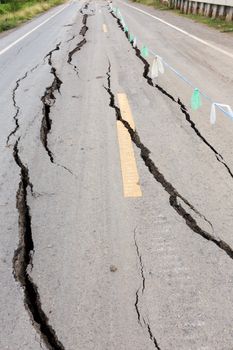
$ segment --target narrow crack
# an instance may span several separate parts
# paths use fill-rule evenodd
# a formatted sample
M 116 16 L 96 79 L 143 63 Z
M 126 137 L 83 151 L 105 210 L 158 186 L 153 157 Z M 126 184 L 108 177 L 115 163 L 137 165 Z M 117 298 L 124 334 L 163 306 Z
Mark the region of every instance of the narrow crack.
M 147 81 L 147 82 L 150 86 L 154 87 L 160 91 L 161 93 L 165 95 L 175 103 L 179 105 L 181 111 L 184 115 L 187 122 L 188 122 L 195 133 L 200 139 L 214 154 L 218 162 L 220 162 L 226 169 L 229 175 L 233 178 L 233 173 L 221 154 L 217 151 L 211 143 L 207 141 L 207 140 L 201 133 L 191 118 L 190 114 L 188 112 L 187 108 L 182 102 L 180 98 L 176 99 L 164 89 L 159 85 L 157 84 L 154 85 L 153 81 L 150 77 L 149 75 L 150 69 L 150 65 L 147 60 L 143 57 L 142 58 L 141 53 L 138 47 L 133 47 L 133 43 L 130 43 L 135 52 L 137 57 L 142 61 L 144 65 L 144 69 L 143 76 Z M 111 15 L 116 19 L 119 27 L 125 34 L 126 38 L 129 39 L 129 37 L 128 32 L 125 32 L 122 24 L 120 20 L 113 12 L 114 11 L 110 11 Z
M 107 75 L 108 87 L 105 87 L 105 89 L 108 93 L 110 98 L 109 106 L 115 110 L 116 119 L 122 122 L 122 123 L 128 131 L 132 141 L 135 145 L 140 151 L 140 155 L 145 165 L 154 178 L 163 188 L 169 196 L 169 202 L 171 206 L 177 213 L 181 218 L 183 218 L 187 226 L 194 232 L 201 236 L 205 239 L 215 244 L 219 248 L 223 251 L 233 260 L 233 249 L 223 240 L 206 231 L 199 226 L 196 221 L 184 208 L 179 202 L 178 204 L 178 199 L 182 201 L 193 211 L 198 214 L 203 218 L 205 218 L 194 206 L 190 204 L 188 200 L 184 198 L 164 176 L 159 170 L 158 168 L 150 157 L 150 150 L 142 143 L 138 134 L 136 130 L 132 129 L 129 123 L 122 118 L 121 112 L 119 108 L 115 102 L 115 97 L 111 89 L 111 65 L 109 61 L 109 66 L 106 75 Z
M 144 321 L 147 327 L 147 329 L 150 339 L 154 344 L 154 345 L 157 350 L 161 350 L 161 349 L 158 344 L 157 341 L 152 332 L 149 324 L 145 322 L 145 319 Z
M 142 261 L 142 257 L 140 253 L 139 248 L 136 237 L 136 229 L 135 227 L 134 234 L 134 242 L 136 250 L 136 253 L 139 261 L 141 278 L 142 282 L 141 287 L 138 288 L 136 292 L 135 305 L 135 309 L 136 311 L 139 324 L 142 326 L 141 319 L 141 314 L 139 308 L 139 291 L 141 296 L 142 297 L 145 290 L 145 282 L 144 267 Z
M 12 135 L 14 135 L 19 128 L 19 124 L 18 117 L 20 110 L 20 108 L 16 101 L 16 93 L 20 85 L 20 82 L 26 78 L 28 74 L 28 72 L 26 72 L 23 76 L 16 81 L 16 84 L 12 92 L 12 97 L 13 105 L 15 109 L 15 113 L 13 117 L 13 118 L 15 122 L 15 127 L 10 133 L 7 138 L 7 146 L 9 143 L 9 141 Z
M 186 107 L 181 101 L 179 97 L 177 102 L 180 106 L 180 108 L 182 112 L 185 116 L 186 120 L 199 138 L 214 152 L 216 158 L 219 162 L 223 164 L 223 165 L 227 170 L 230 176 L 233 178 L 233 174 L 230 168 L 225 161 L 222 155 L 211 145 L 201 133 L 194 122 L 192 120 L 189 113 L 188 112 Z
M 18 119 L 20 111 L 20 107 L 17 103 L 16 98 L 16 94 L 20 86 L 20 84 L 23 80 L 27 78 L 29 73 L 31 73 L 36 69 L 38 68 L 39 64 L 37 64 L 23 75 L 22 77 L 17 80 L 16 79 L 16 84 L 12 92 L 12 98 L 13 106 L 15 110 L 15 115 L 14 113 L 13 119 L 15 123 L 15 127 L 10 133 L 7 137 L 6 145 L 9 146 L 9 142 L 12 136 L 16 134 L 16 133 L 19 128 L 19 119 Z
M 140 271 L 142 279 L 142 289 L 141 291 L 143 295 L 145 288 L 145 281 L 144 268 L 142 260 L 142 257 L 139 251 L 139 249 L 136 238 L 136 229 L 134 232 L 134 242 L 136 249 L 136 251 L 138 258 L 140 266 Z
M 142 325 L 141 322 L 141 317 L 138 304 L 139 304 L 139 294 L 138 296 L 139 292 L 139 288 L 136 292 L 135 308 L 136 311 L 139 324 Z
M 71 38 L 66 41 L 66 43 L 67 43 L 73 40 L 74 38 L 75 40 L 76 35 L 73 35 Z
M 139 261 L 141 278 L 142 278 L 142 283 L 141 288 L 138 288 L 138 290 L 136 292 L 135 309 L 137 314 L 138 322 L 142 327 L 142 319 L 150 338 L 154 345 L 157 350 L 161 350 L 156 339 L 151 330 L 150 323 L 145 321 L 145 318 L 142 316 L 141 315 L 139 308 L 139 291 L 142 297 L 145 290 L 145 282 L 144 267 L 142 262 L 142 258 L 137 241 L 136 236 L 136 228 L 134 231 L 134 242 L 136 249 L 137 256 Z
M 19 283 L 23 290 L 24 294 L 24 304 L 29 314 L 31 320 L 34 327 L 41 337 L 44 343 L 49 350 L 63 350 L 65 349 L 61 342 L 59 341 L 53 328 L 49 323 L 48 317 L 42 309 L 40 297 L 37 286 L 28 272 L 28 267 L 32 266 L 32 262 L 34 250 L 34 244 L 32 234 L 30 208 L 28 204 L 28 187 L 32 187 L 29 177 L 29 170 L 23 163 L 20 157 L 19 152 L 18 145 L 20 138 L 14 143 L 13 154 L 14 159 L 20 170 L 20 180 L 16 197 L 16 206 L 18 211 L 19 241 L 18 246 L 14 253 L 13 262 L 13 272 L 15 280 Z

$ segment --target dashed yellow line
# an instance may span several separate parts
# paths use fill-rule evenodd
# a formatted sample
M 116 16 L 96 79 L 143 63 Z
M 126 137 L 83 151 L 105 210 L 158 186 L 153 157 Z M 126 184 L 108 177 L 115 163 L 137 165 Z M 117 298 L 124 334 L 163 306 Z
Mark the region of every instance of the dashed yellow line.
M 106 24 L 103 24 L 102 29 L 103 27 L 103 32 L 106 33 L 108 32 Z
M 135 157 L 132 142 L 128 131 L 122 123 L 121 121 L 117 121 L 117 129 L 119 146 L 120 154 L 121 167 L 123 183 L 124 197 L 138 197 L 142 196 L 142 194 L 139 182 L 139 177 Z M 131 128 L 135 130 L 135 126 L 133 118 L 127 97 L 125 93 L 118 93 L 118 99 L 119 107 L 121 111 L 122 118 L 130 124 Z

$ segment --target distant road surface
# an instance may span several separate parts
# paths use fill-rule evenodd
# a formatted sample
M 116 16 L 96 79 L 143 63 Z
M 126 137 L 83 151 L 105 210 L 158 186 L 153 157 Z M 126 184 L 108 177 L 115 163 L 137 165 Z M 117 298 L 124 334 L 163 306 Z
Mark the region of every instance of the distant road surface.
M 131 2 L 116 0 L 111 6 L 119 8 L 130 33 L 137 38 L 138 49 L 133 48 L 106 1 L 81 1 L 72 1 L 51 10 L 15 30 L 0 36 L 0 291 L 0 350 L 25 350 L 233 350 L 233 120 L 217 109 L 216 125 L 210 125 L 211 102 L 202 97 L 202 107 L 196 111 L 191 111 L 190 100 L 194 89 L 181 79 L 187 79 L 215 102 L 233 106 L 233 38 L 231 34 L 221 33 L 167 11 L 160 11 Z M 165 65 L 165 73 L 152 81 L 150 77 L 151 54 L 145 59 L 139 54 L 142 44 L 159 55 L 183 77 L 178 76 Z

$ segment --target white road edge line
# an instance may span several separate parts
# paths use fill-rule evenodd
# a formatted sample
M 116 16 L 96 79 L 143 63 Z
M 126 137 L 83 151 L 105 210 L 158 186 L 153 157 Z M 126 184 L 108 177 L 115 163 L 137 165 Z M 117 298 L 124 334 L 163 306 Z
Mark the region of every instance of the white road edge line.
M 118 1 L 124 5 L 134 9 L 137 11 L 142 13 L 153 18 L 166 25 L 185 35 L 217 51 L 231 58 L 233 58 L 233 54 L 218 47 L 204 40 L 203 40 L 196 36 L 191 34 L 184 30 L 180 29 L 180 28 L 173 25 L 168 22 L 165 21 L 143 10 L 139 9 L 136 7 L 128 4 L 122 1 Z
M 58 15 L 60 13 L 70 5 L 70 3 L 69 3 L 66 5 L 61 9 L 54 14 L 38 25 L 28 32 L 22 36 L 5 48 L 0 51 L 0 56 L 7 52 L 10 49 L 24 39 L 39 28 L 43 25 L 49 21 L 54 17 Z

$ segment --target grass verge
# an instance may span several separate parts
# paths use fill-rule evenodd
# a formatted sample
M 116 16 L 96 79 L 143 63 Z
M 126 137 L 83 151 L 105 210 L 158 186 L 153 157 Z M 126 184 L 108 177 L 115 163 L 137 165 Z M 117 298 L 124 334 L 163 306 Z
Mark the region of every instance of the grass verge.
M 35 16 L 55 6 L 66 2 L 66 0 L 39 0 L 41 1 L 32 0 L 24 1 L 20 0 L 16 1 L 9 0 L 2 3 L 0 3 L 0 32 L 13 28 L 31 19 Z
M 213 19 L 209 17 L 199 15 L 189 14 L 185 14 L 180 11 L 181 10 L 175 9 L 169 8 L 169 7 L 163 4 L 158 0 L 132 0 L 133 2 L 140 3 L 146 5 L 151 6 L 157 9 L 165 11 L 170 11 L 174 12 L 179 15 L 189 18 L 197 22 L 208 25 L 210 27 L 217 29 L 222 32 L 229 32 L 233 33 L 233 22 L 228 22 L 222 19 L 217 18 Z

